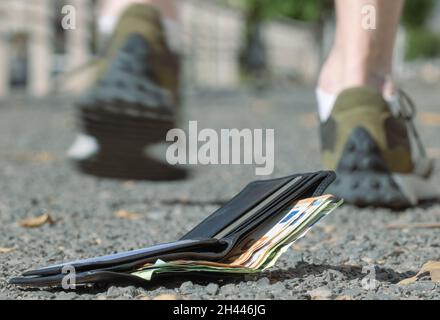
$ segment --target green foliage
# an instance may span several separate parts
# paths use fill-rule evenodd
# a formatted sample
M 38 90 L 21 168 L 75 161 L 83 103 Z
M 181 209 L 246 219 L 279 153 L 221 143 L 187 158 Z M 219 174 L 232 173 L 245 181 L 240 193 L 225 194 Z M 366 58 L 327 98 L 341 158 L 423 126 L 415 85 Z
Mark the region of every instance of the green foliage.
M 331 9 L 333 5 L 333 1 L 319 0 L 297 0 L 293 1 L 283 0 L 273 0 L 269 1 L 266 1 L 266 5 L 265 12 L 267 18 L 271 18 L 286 17 L 298 20 L 309 21 L 315 21 L 321 18 Z
M 419 28 L 424 26 L 429 15 L 433 9 L 435 5 L 435 0 L 405 0 L 405 6 L 403 12 L 402 21 L 406 28 Z
M 440 56 L 440 36 L 437 34 L 425 29 L 421 28 L 409 28 L 407 35 L 407 44 L 405 56 L 406 60 L 413 60 L 421 58 L 434 58 Z
M 407 31 L 407 42 L 405 56 L 407 60 L 413 60 L 422 58 L 432 58 L 440 56 L 440 39 L 439 35 L 427 29 L 426 24 L 428 18 L 434 8 L 435 4 L 435 0 L 426 0 L 422 1 L 418 0 L 406 0 L 406 1 L 402 17 L 402 22 Z
M 235 5 L 247 11 L 250 11 L 257 7 L 261 10 L 261 19 L 265 20 L 284 17 L 306 21 L 315 21 L 321 18 L 332 10 L 333 6 L 333 1 L 329 0 L 225 0 L 230 4 Z
M 254 32 L 254 26 L 263 20 L 267 20 L 285 17 L 305 21 L 315 21 L 327 17 L 334 9 L 334 1 L 330 0 L 223 0 L 228 3 L 237 6 L 247 12 L 247 28 L 246 37 Z M 421 58 L 430 58 L 440 56 L 440 39 L 439 35 L 428 30 L 426 24 L 428 18 L 435 6 L 436 0 L 406 0 L 402 16 L 402 23 L 407 31 L 407 45 L 406 58 L 410 60 Z M 392 0 L 383 0 L 386 1 L 394 1 Z

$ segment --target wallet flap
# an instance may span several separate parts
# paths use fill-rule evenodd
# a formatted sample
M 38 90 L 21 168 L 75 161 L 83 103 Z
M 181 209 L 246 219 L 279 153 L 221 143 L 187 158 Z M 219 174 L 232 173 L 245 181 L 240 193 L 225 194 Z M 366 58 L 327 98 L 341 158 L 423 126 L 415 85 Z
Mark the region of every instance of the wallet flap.
M 212 238 L 216 234 L 238 219 L 244 214 L 263 201 L 269 196 L 291 181 L 296 179 L 301 180 L 303 176 L 298 174 L 287 177 L 275 179 L 255 181 L 248 184 L 243 190 L 224 205 L 209 216 L 180 239 Z
M 313 173 L 299 174 L 277 179 L 254 181 L 246 186 L 243 190 L 227 203 L 209 216 L 180 239 L 216 238 L 221 239 L 233 230 L 244 226 L 256 216 L 265 211 L 290 195 L 289 201 L 295 200 L 295 196 L 317 196 L 322 195 L 325 190 L 335 178 L 334 172 L 330 171 L 321 171 Z
M 297 188 L 292 187 L 281 195 L 269 203 L 263 208 L 253 215 L 244 223 L 239 224 L 235 229 L 231 229 L 229 232 L 222 235 L 234 244 L 237 241 L 244 235 L 266 221 L 268 219 L 281 212 L 297 200 L 322 195 L 325 190 L 331 182 L 335 179 L 335 174 L 332 172 L 322 171 L 314 175 L 310 176 L 307 180 L 300 182 Z

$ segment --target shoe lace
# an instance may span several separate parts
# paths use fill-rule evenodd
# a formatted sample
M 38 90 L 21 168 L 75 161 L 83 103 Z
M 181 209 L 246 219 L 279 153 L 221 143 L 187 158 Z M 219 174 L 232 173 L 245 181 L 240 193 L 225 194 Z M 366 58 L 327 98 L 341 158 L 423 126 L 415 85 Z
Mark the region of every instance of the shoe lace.
M 414 124 L 414 120 L 416 116 L 416 107 L 413 101 L 406 92 L 399 88 L 397 92 L 397 97 L 396 110 L 397 116 L 405 120 L 407 125 L 409 129 L 412 133 L 421 156 L 425 158 L 427 154 L 423 145 L 418 132 Z

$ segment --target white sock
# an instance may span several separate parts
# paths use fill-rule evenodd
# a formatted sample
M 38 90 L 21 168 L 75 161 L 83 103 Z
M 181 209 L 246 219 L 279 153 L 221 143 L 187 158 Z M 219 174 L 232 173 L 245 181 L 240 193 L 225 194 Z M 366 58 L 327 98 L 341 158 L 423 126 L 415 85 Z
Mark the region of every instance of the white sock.
M 325 122 L 329 117 L 333 108 L 334 104 L 336 100 L 337 96 L 323 91 L 323 90 L 318 87 L 315 92 L 318 104 L 318 114 L 321 122 Z
M 107 36 L 111 35 L 113 32 L 115 28 L 118 21 L 118 18 L 115 16 L 108 15 L 104 15 L 98 18 L 98 28 L 99 32 Z
M 318 87 L 315 91 L 318 104 L 318 114 L 321 122 L 325 122 L 329 117 L 331 113 L 335 103 L 337 96 L 332 94 L 327 93 Z M 394 93 L 390 95 L 384 95 L 384 99 L 389 103 L 393 112 L 395 112 L 396 105 L 398 105 L 398 95 Z
M 84 134 L 79 134 L 72 145 L 69 149 L 67 153 L 67 157 L 71 159 L 78 160 L 82 160 L 92 156 L 99 151 L 99 145 L 98 141 L 94 137 Z

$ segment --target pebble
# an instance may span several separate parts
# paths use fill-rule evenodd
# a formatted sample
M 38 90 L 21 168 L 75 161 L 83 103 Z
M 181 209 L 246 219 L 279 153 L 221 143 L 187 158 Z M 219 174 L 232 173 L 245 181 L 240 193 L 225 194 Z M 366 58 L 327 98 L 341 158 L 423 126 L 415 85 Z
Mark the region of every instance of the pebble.
M 315 300 L 316 299 L 329 299 L 332 295 L 332 294 L 331 290 L 327 287 L 323 286 L 325 287 L 320 287 L 307 292 L 310 297 Z
M 258 279 L 256 285 L 260 287 L 268 286 L 270 284 L 270 280 L 266 277 L 265 277 Z
M 226 296 L 233 295 L 235 293 L 236 289 L 234 285 L 232 284 L 227 284 L 223 286 L 220 289 L 221 294 L 222 294 Z
M 417 282 L 407 285 L 405 289 L 407 291 L 430 291 L 435 289 L 435 283 L 428 281 L 420 281 L 418 282 Z
M 213 295 L 214 295 L 218 292 L 219 288 L 218 284 L 214 283 L 209 283 L 205 288 L 205 290 L 208 294 Z

